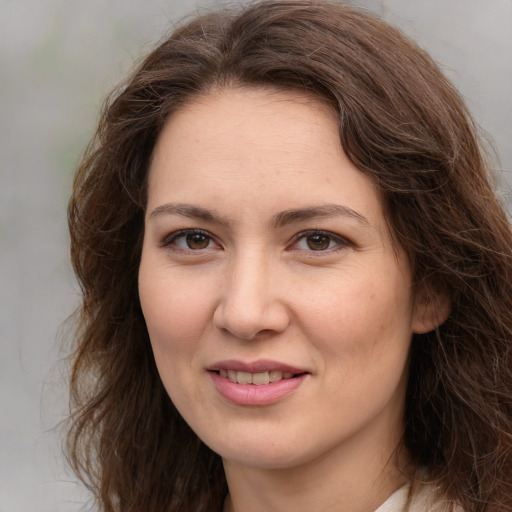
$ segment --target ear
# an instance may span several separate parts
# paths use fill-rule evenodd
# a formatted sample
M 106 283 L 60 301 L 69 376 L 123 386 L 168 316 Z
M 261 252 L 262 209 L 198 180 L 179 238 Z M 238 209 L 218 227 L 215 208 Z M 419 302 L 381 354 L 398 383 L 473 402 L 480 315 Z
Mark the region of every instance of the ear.
M 450 300 L 446 294 L 442 292 L 437 292 L 427 288 L 423 287 L 417 291 L 415 298 L 412 329 L 414 334 L 423 334 L 431 331 L 435 329 L 445 322 L 449 315 L 451 308 Z

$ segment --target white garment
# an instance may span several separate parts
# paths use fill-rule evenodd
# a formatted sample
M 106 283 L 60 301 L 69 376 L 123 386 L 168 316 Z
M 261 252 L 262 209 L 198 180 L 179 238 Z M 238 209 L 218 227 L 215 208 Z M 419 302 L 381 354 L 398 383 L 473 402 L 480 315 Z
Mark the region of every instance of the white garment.
M 426 485 L 417 493 L 414 496 L 409 506 L 407 506 L 410 490 L 410 484 L 406 484 L 391 495 L 375 512 L 448 512 L 453 510 L 455 512 L 463 512 L 459 506 L 451 507 L 449 502 L 439 497 L 432 486 Z
M 403 512 L 409 496 L 410 484 L 407 484 L 402 487 L 393 493 L 375 512 Z

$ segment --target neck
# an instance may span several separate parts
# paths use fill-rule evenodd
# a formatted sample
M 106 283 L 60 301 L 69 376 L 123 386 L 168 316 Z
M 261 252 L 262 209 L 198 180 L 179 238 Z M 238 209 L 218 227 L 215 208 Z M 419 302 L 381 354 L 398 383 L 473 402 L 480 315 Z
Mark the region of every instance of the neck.
M 357 443 L 353 450 L 338 448 L 314 460 L 288 468 L 260 468 L 248 467 L 234 462 L 224 461 L 224 465 L 230 493 L 225 503 L 224 512 L 288 512 L 309 512 L 313 510 L 321 510 L 325 512 L 348 510 L 352 512 L 373 512 L 396 490 L 407 482 L 407 477 L 397 468 L 406 467 L 406 458 L 402 456 L 400 461 L 396 455 L 396 443 L 386 451 L 381 446 L 365 446 L 358 450 Z

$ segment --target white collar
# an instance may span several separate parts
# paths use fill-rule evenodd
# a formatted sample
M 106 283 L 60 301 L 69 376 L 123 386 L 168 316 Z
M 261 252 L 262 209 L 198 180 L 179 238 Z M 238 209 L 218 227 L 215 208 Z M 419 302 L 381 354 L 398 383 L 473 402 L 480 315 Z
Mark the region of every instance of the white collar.
M 375 512 L 403 512 L 409 497 L 410 485 L 411 484 L 407 484 L 397 490 L 381 505 L 377 508 Z

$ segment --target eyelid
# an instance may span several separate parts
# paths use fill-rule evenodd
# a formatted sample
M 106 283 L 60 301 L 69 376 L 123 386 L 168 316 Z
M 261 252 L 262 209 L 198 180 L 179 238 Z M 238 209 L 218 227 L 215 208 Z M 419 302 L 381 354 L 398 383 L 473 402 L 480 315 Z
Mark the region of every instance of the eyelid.
M 215 244 L 220 248 L 220 244 L 217 240 L 216 237 L 209 232 L 205 230 L 197 228 L 185 228 L 173 232 L 165 236 L 162 241 L 157 244 L 161 247 L 166 248 L 170 248 L 173 242 L 179 238 L 191 234 L 200 234 L 208 238 Z M 202 252 L 208 249 L 183 249 L 177 246 L 175 246 L 172 250 L 179 252 Z
M 327 230 L 315 229 L 308 230 L 297 233 L 293 238 L 291 242 L 287 247 L 287 251 L 294 250 L 300 250 L 304 252 L 312 253 L 312 255 L 319 256 L 331 253 L 355 245 L 345 237 Z M 297 244 L 300 240 L 313 235 L 323 235 L 329 238 L 337 244 L 336 247 L 328 249 L 316 251 L 312 249 L 308 250 L 296 249 L 293 246 Z
M 326 230 L 316 229 L 309 229 L 296 234 L 286 248 L 287 252 L 295 250 L 310 253 L 315 256 L 319 256 L 332 253 L 337 251 L 355 245 L 344 236 Z M 197 228 L 186 228 L 177 230 L 165 236 L 158 245 L 163 248 L 171 248 L 174 252 L 193 253 L 200 253 L 213 248 L 197 249 L 185 249 L 178 246 L 171 247 L 174 241 L 179 238 L 184 237 L 190 234 L 200 234 L 210 239 L 212 243 L 216 245 L 216 248 L 222 248 L 220 243 L 213 234 L 203 229 Z M 298 249 L 294 247 L 298 242 L 307 237 L 315 235 L 322 235 L 331 239 L 337 246 L 323 250 L 314 250 Z

